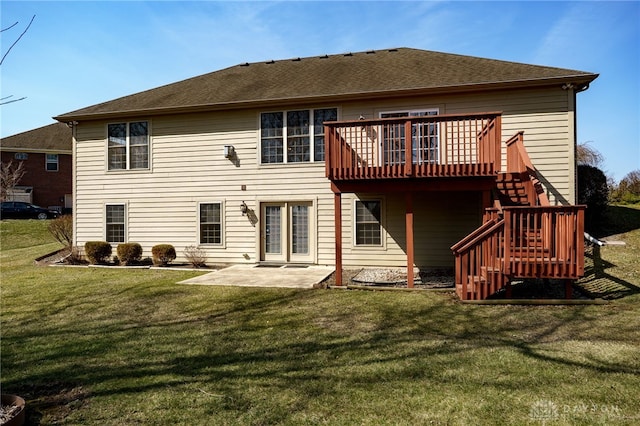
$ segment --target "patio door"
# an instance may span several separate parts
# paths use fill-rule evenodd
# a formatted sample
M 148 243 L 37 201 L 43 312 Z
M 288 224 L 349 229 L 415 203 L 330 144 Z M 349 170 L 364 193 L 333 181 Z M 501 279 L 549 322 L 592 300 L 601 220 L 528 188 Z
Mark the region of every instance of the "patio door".
M 312 227 L 313 211 L 311 202 L 270 202 L 261 204 L 261 260 L 268 262 L 299 262 L 306 263 L 313 262 L 314 257 L 313 246 L 314 227 Z
M 412 151 L 412 164 L 438 163 L 438 149 L 439 145 L 437 125 L 428 123 L 419 124 L 412 124 L 412 133 L 411 137 Z M 390 124 L 384 126 L 384 129 L 382 142 L 383 164 L 388 165 L 401 164 L 405 164 L 405 145 L 406 137 L 404 124 Z M 433 115 L 437 115 L 439 110 L 433 109 L 428 110 L 389 112 L 379 114 L 381 118 L 415 117 Z

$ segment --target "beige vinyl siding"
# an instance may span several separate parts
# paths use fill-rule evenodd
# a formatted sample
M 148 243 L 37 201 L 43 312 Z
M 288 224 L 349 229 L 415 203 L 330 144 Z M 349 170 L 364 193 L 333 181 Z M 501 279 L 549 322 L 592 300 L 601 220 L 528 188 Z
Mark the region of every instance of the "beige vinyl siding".
M 344 194 L 342 202 L 343 236 L 343 260 L 345 265 L 358 266 L 378 265 L 383 266 L 406 266 L 405 201 L 404 193 L 394 194 Z M 437 268 L 442 267 L 453 267 L 453 257 L 449 248 L 480 225 L 481 215 L 480 194 L 476 192 L 462 192 L 458 193 L 442 192 L 431 192 L 420 194 L 414 194 L 413 204 L 414 212 L 414 236 L 415 264 L 421 267 Z M 354 244 L 353 208 L 355 199 L 382 199 L 383 244 L 379 247 L 367 246 L 358 246 Z
M 483 93 L 429 96 L 390 100 L 373 104 L 368 102 L 360 102 L 346 103 L 342 105 L 342 119 L 349 120 L 358 119 L 361 115 L 367 118 L 379 118 L 379 112 L 438 108 L 441 114 L 455 114 L 489 112 L 502 112 L 502 141 L 504 142 L 519 131 L 524 131 L 524 139 L 525 145 L 546 189 L 552 204 L 575 204 L 575 169 L 574 162 L 575 134 L 573 92 L 564 90 L 560 86 L 551 88 L 494 91 Z M 503 154 L 507 151 L 503 144 Z M 506 166 L 503 155 L 503 168 Z
M 254 215 L 260 217 L 260 201 L 311 201 L 315 214 L 315 263 L 334 264 L 334 197 L 325 174 L 324 162 L 259 165 L 259 113 L 265 110 L 245 110 L 134 118 L 150 121 L 150 170 L 137 171 L 106 171 L 106 128 L 108 121 L 82 122 L 76 127 L 75 162 L 75 196 L 76 244 L 81 247 L 86 241 L 105 239 L 105 203 L 125 203 L 127 207 L 126 241 L 141 243 L 145 256 L 150 256 L 151 246 L 161 243 L 173 244 L 181 262 L 184 247 L 198 244 L 198 202 L 221 202 L 223 207 L 223 245 L 203 247 L 210 263 L 252 263 L 259 260 L 260 222 L 254 223 L 240 212 L 240 204 L 244 201 Z M 503 111 L 503 141 L 520 130 L 525 130 L 525 144 L 553 202 L 570 203 L 574 202 L 573 121 L 568 92 L 557 88 L 546 90 L 501 91 L 483 94 L 421 97 L 370 102 L 347 102 L 324 105 L 294 105 L 283 109 L 338 107 L 340 120 L 379 117 L 379 112 L 436 108 L 443 114 L 491 111 Z M 453 262 L 450 246 L 480 224 L 480 193 L 431 192 L 415 195 L 414 209 L 416 265 L 429 267 L 451 266 Z M 406 266 L 403 194 L 366 194 L 383 200 L 384 217 L 383 246 L 378 248 L 353 247 L 353 200 L 364 194 L 342 194 L 343 258 L 346 267 L 371 265 Z M 237 156 L 234 160 L 224 158 L 223 145 L 233 145 Z
M 169 243 L 175 246 L 180 260 L 185 246 L 198 245 L 198 202 L 223 202 L 223 246 L 200 246 L 207 252 L 210 262 L 231 263 L 257 261 L 259 256 L 258 237 L 260 224 L 252 224 L 247 216 L 241 215 L 240 204 L 244 201 L 252 212 L 259 216 L 259 202 L 266 199 L 286 201 L 293 200 L 313 201 L 313 208 L 319 212 L 315 221 L 319 229 L 317 241 L 317 261 L 324 264 L 333 263 L 333 197 L 328 180 L 324 176 L 324 163 L 277 165 L 259 165 L 258 160 L 258 133 L 256 117 L 259 111 L 198 114 L 186 116 L 155 117 L 149 120 L 151 129 L 151 169 L 147 171 L 110 172 L 106 170 L 105 130 L 107 122 L 78 125 L 77 162 L 77 190 L 80 195 L 77 206 L 77 244 L 82 245 L 89 240 L 104 239 L 104 202 L 127 202 L 127 240 L 140 243 L 147 256 L 154 244 Z M 237 161 L 224 158 L 223 145 L 234 145 Z

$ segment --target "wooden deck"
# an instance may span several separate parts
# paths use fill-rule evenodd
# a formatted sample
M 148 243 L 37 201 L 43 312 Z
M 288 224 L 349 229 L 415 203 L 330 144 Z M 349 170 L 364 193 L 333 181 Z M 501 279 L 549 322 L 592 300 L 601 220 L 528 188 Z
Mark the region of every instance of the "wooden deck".
M 445 177 L 468 177 L 495 176 L 500 167 L 500 145 L 501 113 L 485 113 L 483 114 L 442 115 L 333 122 L 325 123 L 325 150 L 326 176 L 333 181 L 341 181 Z
M 506 141 L 506 165 L 501 164 L 501 113 L 442 115 L 333 122 L 325 123 L 325 149 L 326 175 L 330 180 L 334 194 L 336 271 L 342 271 L 342 227 L 341 192 L 397 192 L 401 189 L 405 196 L 405 221 L 408 288 L 413 286 L 414 227 L 413 195 L 423 191 L 481 191 L 485 211 L 482 225 L 451 248 L 455 259 L 456 291 L 460 299 L 484 299 L 504 288 L 509 292 L 511 280 L 522 278 L 545 278 L 575 280 L 584 274 L 583 232 L 585 206 L 550 206 L 543 186 L 525 148 L 523 131 Z M 341 285 L 341 273 L 336 273 L 336 285 Z
M 584 275 L 584 253 L 583 234 L 585 206 L 546 206 L 528 207 L 504 207 L 499 218 L 490 218 L 480 227 L 452 247 L 455 259 L 456 291 L 461 299 L 484 299 L 507 286 L 512 279 L 525 278 L 544 278 L 570 280 L 574 280 Z

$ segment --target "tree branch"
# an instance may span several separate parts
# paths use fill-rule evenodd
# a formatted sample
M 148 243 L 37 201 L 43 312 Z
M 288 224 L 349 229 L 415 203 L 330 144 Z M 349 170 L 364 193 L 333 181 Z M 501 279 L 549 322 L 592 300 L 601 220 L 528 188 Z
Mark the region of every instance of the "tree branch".
M 36 16 L 34 14 L 29 23 L 25 29 L 9 48 L 5 53 L 0 60 L 0 64 L 1 66 L 6 57 L 12 49 L 26 33 L 28 31 Z M 16 25 L 18 23 L 16 22 L 17 23 L 8 28 L 10 28 Z
M 16 21 L 15 23 L 6 28 L 0 30 L 0 32 L 3 32 L 8 30 L 12 28 L 18 24 L 19 22 L 20 21 Z
M 26 97 L 15 99 L 9 101 L 5 101 L 5 99 L 8 99 L 14 96 L 12 95 L 10 95 L 0 99 L 0 105 L 10 104 L 11 103 L 20 101 L 26 99 Z

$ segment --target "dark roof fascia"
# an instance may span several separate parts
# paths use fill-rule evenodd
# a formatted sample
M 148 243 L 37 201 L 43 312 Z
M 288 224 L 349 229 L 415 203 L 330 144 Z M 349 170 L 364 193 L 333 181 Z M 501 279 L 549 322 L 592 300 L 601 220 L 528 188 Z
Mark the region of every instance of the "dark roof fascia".
M 29 153 L 32 154 L 53 154 L 68 155 L 72 155 L 72 150 L 52 149 L 25 148 L 13 146 L 5 146 L 0 146 L 0 151 L 3 152 Z
M 65 123 L 73 121 L 87 121 L 134 117 L 180 114 L 252 108 L 271 107 L 309 103 L 324 103 L 342 101 L 376 99 L 408 97 L 427 95 L 453 94 L 510 89 L 518 89 L 537 88 L 571 83 L 575 85 L 582 85 L 584 90 L 588 89 L 588 84 L 597 78 L 600 74 L 580 74 L 549 78 L 521 80 L 516 80 L 505 82 L 474 83 L 466 85 L 444 86 L 429 88 L 410 88 L 401 90 L 364 92 L 334 95 L 330 94 L 325 95 L 259 100 L 249 100 L 245 101 L 163 108 L 151 108 L 139 110 L 128 110 L 89 114 L 78 114 L 68 113 L 53 117 L 57 121 Z

